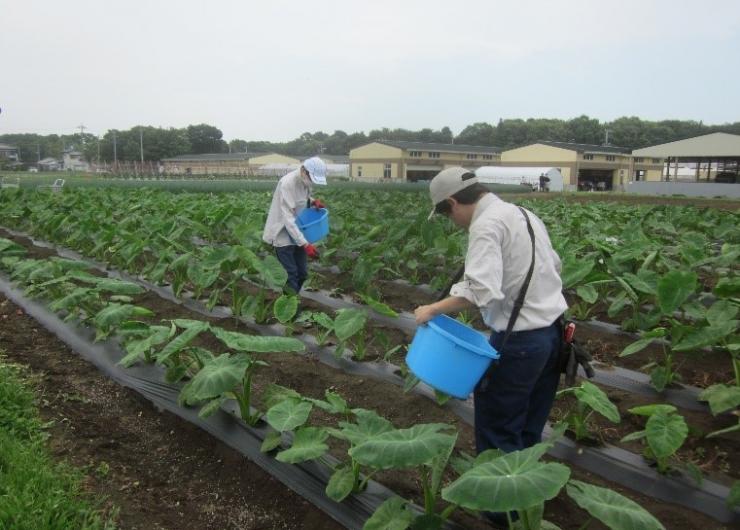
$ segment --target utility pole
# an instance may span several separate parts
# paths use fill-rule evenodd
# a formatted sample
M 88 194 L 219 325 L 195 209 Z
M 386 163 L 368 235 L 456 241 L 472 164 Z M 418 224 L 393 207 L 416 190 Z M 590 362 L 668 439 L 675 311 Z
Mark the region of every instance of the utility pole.
M 37 164 L 40 160 L 40 144 L 37 143 Z
M 117 164 L 117 143 L 116 130 L 112 130 L 113 136 L 113 150 L 114 164 Z
M 142 165 L 144 161 L 143 152 L 143 128 L 140 128 L 140 158 Z
M 80 134 L 83 135 L 84 133 L 84 131 L 87 127 L 81 124 L 82 125 L 77 126 L 76 128 L 80 129 Z

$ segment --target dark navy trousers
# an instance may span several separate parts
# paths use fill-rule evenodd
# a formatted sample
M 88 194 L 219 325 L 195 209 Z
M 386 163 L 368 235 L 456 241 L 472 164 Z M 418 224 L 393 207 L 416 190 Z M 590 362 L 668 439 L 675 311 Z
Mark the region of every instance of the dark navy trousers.
M 275 247 L 277 258 L 287 272 L 288 276 L 287 284 L 295 293 L 299 292 L 308 275 L 307 255 L 303 247 L 296 245 L 287 245 L 289 246 Z
M 545 328 L 511 333 L 502 352 L 499 348 L 505 332 L 493 332 L 489 342 L 500 354 L 500 360 L 479 383 L 474 392 L 476 449 L 478 453 L 491 448 L 497 448 L 507 453 L 526 448 L 540 442 L 542 432 L 552 407 L 560 376 L 558 361 L 561 328 L 556 322 Z

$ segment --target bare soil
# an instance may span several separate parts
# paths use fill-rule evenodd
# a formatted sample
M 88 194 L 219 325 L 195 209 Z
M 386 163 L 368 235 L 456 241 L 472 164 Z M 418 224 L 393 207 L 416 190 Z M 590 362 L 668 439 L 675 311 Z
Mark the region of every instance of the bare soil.
M 109 380 L 5 298 L 0 296 L 0 347 L 9 360 L 28 366 L 37 380 L 38 404 L 43 421 L 49 422 L 50 448 L 54 456 L 86 470 L 85 488 L 91 495 L 106 497 L 105 506 L 108 510 L 118 509 L 117 523 L 121 529 L 169 529 L 338 529 L 342 526 L 241 455 L 213 438 L 207 433 L 171 414 L 159 411 L 136 393 Z

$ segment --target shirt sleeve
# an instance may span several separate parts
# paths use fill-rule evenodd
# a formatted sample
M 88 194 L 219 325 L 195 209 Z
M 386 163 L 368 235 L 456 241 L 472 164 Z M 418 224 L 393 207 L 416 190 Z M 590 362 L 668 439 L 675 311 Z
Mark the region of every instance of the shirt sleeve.
M 303 246 L 307 244 L 307 241 L 297 225 L 294 210 L 294 206 L 292 198 L 295 193 L 295 191 L 291 185 L 288 189 L 284 189 L 282 194 L 281 194 L 279 206 L 284 225 L 288 233 L 297 246 Z
M 465 263 L 465 270 L 463 281 L 453 285 L 450 291 L 451 295 L 465 298 L 479 308 L 484 307 L 494 300 L 503 300 L 502 280 L 503 264 L 501 245 L 502 235 L 502 227 L 497 222 L 493 229 L 471 231 Z

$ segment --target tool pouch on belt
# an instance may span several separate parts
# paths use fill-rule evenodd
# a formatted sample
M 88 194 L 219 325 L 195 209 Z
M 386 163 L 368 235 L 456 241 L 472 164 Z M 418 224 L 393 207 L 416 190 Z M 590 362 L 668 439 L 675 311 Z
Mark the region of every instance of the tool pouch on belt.
M 566 337 L 565 331 L 569 323 L 562 314 L 558 320 L 560 343 L 558 362 L 559 372 L 565 374 L 565 383 L 566 387 L 570 387 L 574 385 L 579 365 L 583 367 L 585 373 L 588 378 L 593 378 L 595 373 L 590 363 L 592 360 L 590 353 L 577 341 L 571 337 Z

